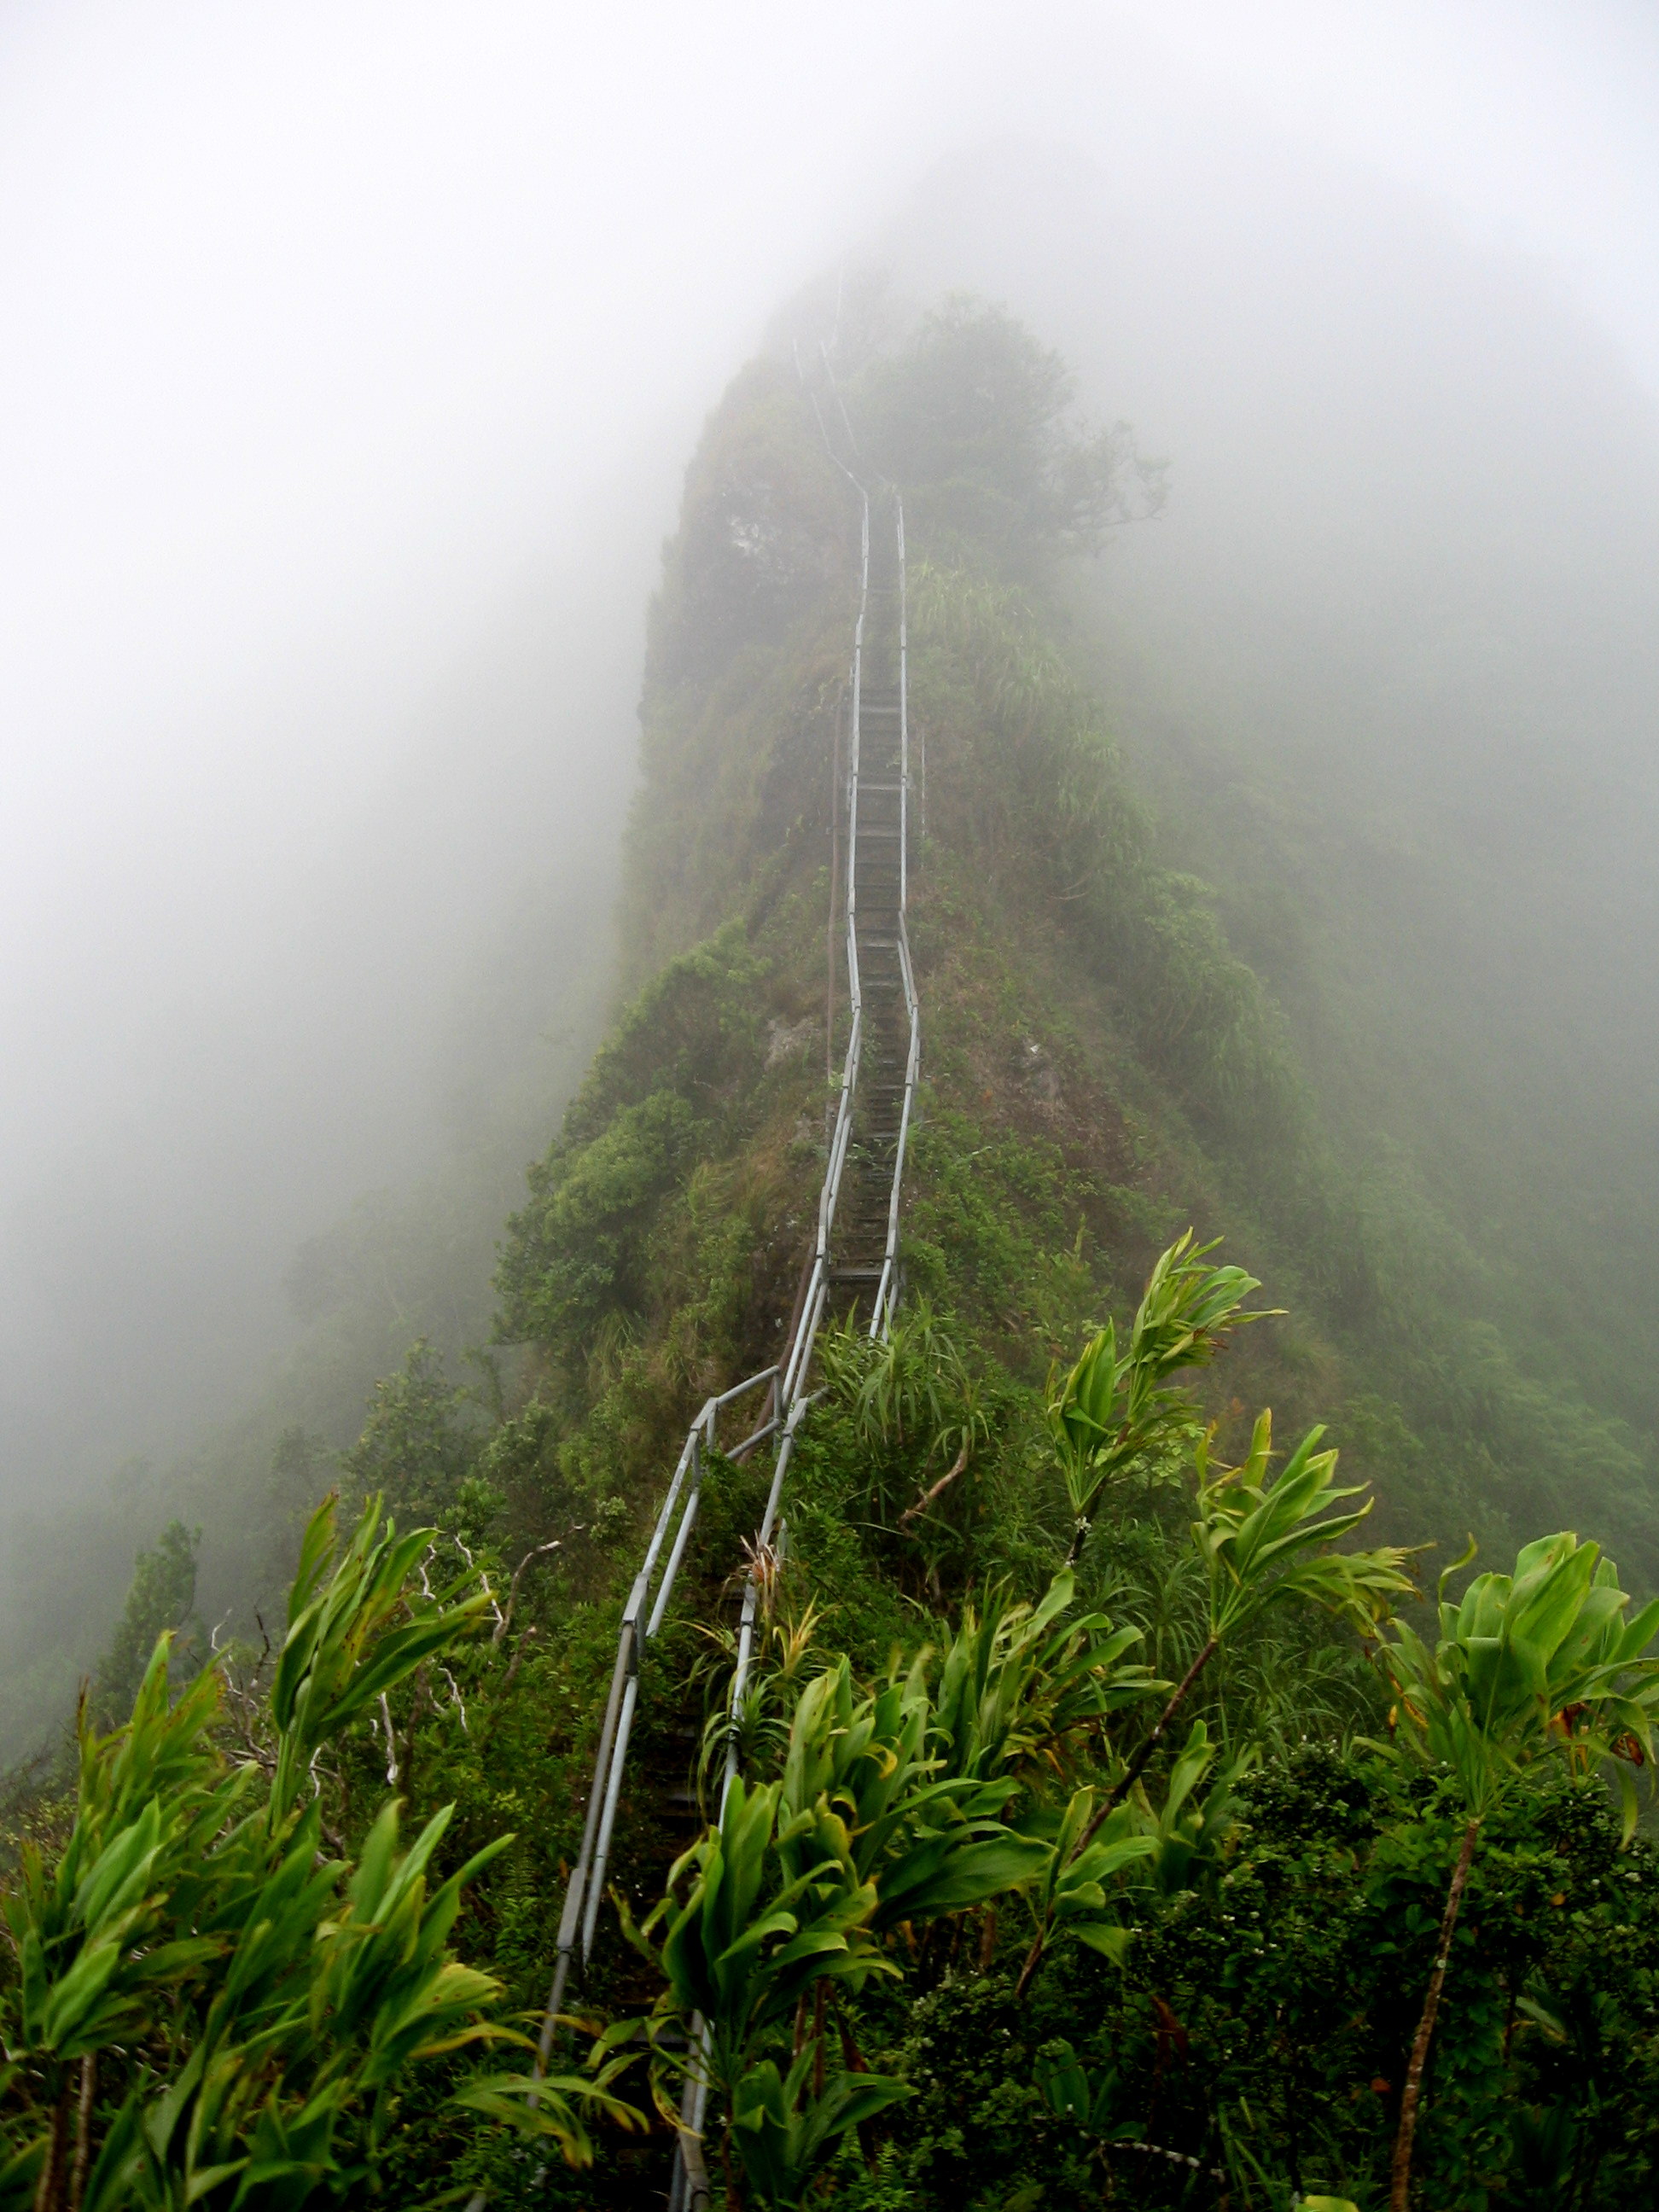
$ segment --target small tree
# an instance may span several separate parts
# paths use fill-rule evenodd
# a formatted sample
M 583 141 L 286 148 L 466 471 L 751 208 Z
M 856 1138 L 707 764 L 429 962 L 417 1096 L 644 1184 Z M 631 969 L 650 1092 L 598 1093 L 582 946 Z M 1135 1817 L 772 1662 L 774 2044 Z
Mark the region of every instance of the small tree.
M 1200 1438 L 1194 1457 L 1197 1512 L 1190 1531 L 1206 1576 L 1206 1637 L 1152 1729 L 1079 1833 L 1074 1852 L 1081 1855 L 1139 1779 L 1218 1649 L 1269 1608 L 1291 1601 L 1310 1602 L 1372 1632 L 1395 1597 L 1412 1590 L 1407 1552 L 1394 1547 L 1345 1554 L 1328 1548 L 1358 1527 L 1370 1510 L 1370 1502 L 1345 1512 L 1330 1510 L 1362 1493 L 1334 1486 L 1335 1450 L 1316 1451 L 1323 1429 L 1310 1431 L 1275 1480 L 1271 1473 L 1271 1413 L 1264 1411 L 1255 1424 L 1249 1455 L 1240 1467 L 1211 1470 L 1207 1438 Z M 1027 1988 L 1044 1952 L 1047 1929 L 1041 1923 L 1020 1976 L 1019 1990 Z
M 981 540 L 997 543 L 1026 565 L 1040 555 L 1097 552 L 1115 526 L 1157 514 L 1164 499 L 1164 465 L 1140 455 L 1127 425 L 1091 426 L 1073 410 L 1074 380 L 1065 362 L 1004 310 L 967 295 L 955 295 L 921 319 L 903 350 L 874 362 L 861 380 L 855 404 L 860 434 L 881 468 L 908 486 L 932 488 L 932 510 L 961 517 Z
M 1261 1285 L 1237 1267 L 1209 1267 L 1202 1263 L 1215 1244 L 1194 1249 L 1190 1230 L 1161 1255 L 1150 1276 L 1124 1351 L 1119 1352 L 1115 1323 L 1109 1322 L 1091 1340 L 1067 1374 L 1050 1373 L 1045 1412 L 1074 1522 L 1067 1562 L 1074 1561 L 1087 1536 L 1091 1516 L 1103 1491 L 1134 1465 L 1188 1447 L 1203 1432 L 1202 1417 L 1188 1395 L 1169 1386 L 1173 1376 L 1209 1364 L 1224 1346 L 1233 1328 L 1265 1315 L 1243 1311 L 1243 1301 Z
M 200 1529 L 191 1531 L 176 1518 L 165 1528 L 154 1550 L 139 1553 L 121 1620 L 94 1674 L 91 1699 L 94 1714 L 102 1727 L 113 1727 L 127 1719 L 159 1638 L 169 1636 L 172 1668 L 176 1676 L 196 1656 L 192 1629 Z
M 1397 1740 L 1427 1766 L 1449 1772 L 1467 1814 L 1462 1842 L 1449 1883 L 1431 1973 L 1408 2061 L 1391 2172 L 1390 2212 L 1407 2212 L 1413 2142 L 1422 2081 L 1460 1912 L 1482 1823 L 1526 1771 L 1548 1758 L 1565 1757 L 1586 1778 L 1614 1761 L 1625 1800 L 1626 1840 L 1635 1826 L 1636 1804 L 1630 1765 L 1635 1758 L 1653 1759 L 1652 1716 L 1659 1702 L 1659 1658 L 1650 1654 L 1659 1629 L 1659 1600 L 1624 1620 L 1629 1600 L 1596 1545 L 1561 1532 L 1522 1548 L 1511 1574 L 1476 1577 L 1455 1607 L 1443 1599 L 1450 1569 L 1440 1578 L 1439 1637 L 1432 1648 L 1402 1622 L 1378 1654 L 1396 1692 Z
M 482 1433 L 474 1388 L 449 1382 L 439 1352 L 423 1338 L 409 1348 L 400 1371 L 377 1382 L 362 1435 L 341 1461 L 349 1487 L 361 1496 L 382 1495 L 397 1513 L 421 1520 L 447 1517 L 458 1492 L 477 1462 Z

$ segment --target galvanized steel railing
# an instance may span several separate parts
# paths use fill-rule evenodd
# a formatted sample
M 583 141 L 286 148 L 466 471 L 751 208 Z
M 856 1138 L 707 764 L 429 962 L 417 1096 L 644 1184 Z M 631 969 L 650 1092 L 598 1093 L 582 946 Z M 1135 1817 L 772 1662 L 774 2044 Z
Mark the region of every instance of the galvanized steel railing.
M 730 1723 L 722 1799 L 738 1770 L 738 1725 L 752 1666 L 760 1587 L 757 1571 L 780 1532 L 783 1490 L 800 1424 L 812 1400 L 805 1388 L 812 1352 L 833 1287 L 835 1219 L 853 1135 L 865 1028 L 857 936 L 858 810 L 866 617 L 868 613 L 872 521 L 870 491 L 836 456 L 859 495 L 861 512 L 860 598 L 851 672 L 852 741 L 848 775 L 845 935 L 850 1027 L 804 1292 L 781 1363 L 707 1401 L 692 1423 L 623 1613 L 613 1671 L 586 1807 L 581 1848 L 568 1886 L 558 1934 L 556 1967 L 538 2049 L 538 2075 L 547 2069 L 578 1944 L 584 1966 L 591 1956 L 638 1699 L 641 1656 L 661 1628 L 697 1516 L 705 1454 L 718 1448 L 718 1419 L 724 1408 L 769 1385 L 768 1416 L 725 1455 L 739 1462 L 769 1439 L 776 1439 L 773 1476 L 746 1578 L 729 1706 Z M 883 1258 L 869 1328 L 872 1338 L 886 1333 L 897 1302 L 899 1215 L 905 1154 L 913 1118 L 920 1058 L 920 1012 L 906 926 L 908 835 L 908 640 L 902 507 L 894 492 L 899 605 L 899 891 L 896 939 L 908 1039 Z M 703 2087 L 695 2069 L 689 2083 L 670 2212 L 690 2212 L 705 2196 L 695 2142 L 702 2118 Z
M 582 1845 L 568 1887 L 558 1935 L 556 1971 L 538 2051 L 540 2069 L 546 2068 L 578 1936 L 585 1965 L 592 1947 L 639 1689 L 639 1671 L 643 1649 L 659 1632 L 699 1510 L 704 1450 L 718 1449 L 718 1421 L 724 1407 L 769 1384 L 769 1417 L 726 1455 L 738 1462 L 777 1431 L 780 1423 L 779 1370 L 775 1366 L 705 1401 L 687 1437 L 641 1564 L 623 1609 L 616 1659 L 587 1804 Z M 652 1589 L 671 1527 L 674 1532 L 653 1601 Z
M 921 1036 L 920 1011 L 908 938 L 908 887 L 909 754 L 908 709 L 908 619 L 903 513 L 902 501 L 895 490 L 898 590 L 900 750 L 899 801 L 900 817 L 897 949 L 909 1030 L 905 1074 L 889 1206 L 887 1236 L 881 1276 L 873 1305 L 870 1334 L 873 1337 L 886 1331 L 896 1301 L 899 1214 L 903 1168 L 919 1073 Z

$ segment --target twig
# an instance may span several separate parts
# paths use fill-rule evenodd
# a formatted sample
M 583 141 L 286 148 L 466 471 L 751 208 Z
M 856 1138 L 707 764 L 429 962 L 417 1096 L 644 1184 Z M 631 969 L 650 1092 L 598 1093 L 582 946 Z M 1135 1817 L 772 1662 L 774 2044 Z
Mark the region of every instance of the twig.
M 1070 1856 L 1073 1861 L 1086 1848 L 1109 1815 L 1126 1797 L 1150 1761 L 1166 1729 L 1218 1646 L 1218 1638 L 1212 1635 L 1200 1649 L 1180 1684 L 1176 1687 L 1153 1729 L 1144 1740 L 1082 1832 Z M 1048 1924 L 1039 1924 L 1016 1985 L 1016 2000 L 1023 1999 L 1046 1950 Z
M 1413 2041 L 1402 2094 L 1397 2136 L 1391 2164 L 1390 2212 L 1404 2212 L 1409 2203 L 1412 2151 L 1423 2075 L 1449 1965 L 1455 1929 L 1481 1823 L 1479 1816 L 1468 1820 L 1443 1915 L 1437 1948 L 1423 2009 Z
M 538 1632 L 533 1625 L 520 1637 L 501 1685 L 499 1695 L 503 1698 L 512 1687 L 529 1644 Z
M 75 2151 L 68 2200 L 69 2212 L 81 2212 L 90 2163 L 92 2124 L 94 2106 L 97 2065 L 96 2052 L 89 2051 L 82 2055 L 80 2069 L 80 2087 L 77 2104 Z
M 899 1530 L 904 1529 L 913 1519 L 928 1509 L 948 1486 L 965 1470 L 968 1463 L 969 1446 L 965 1440 L 956 1461 L 950 1469 L 901 1515 L 896 1525 Z
M 1108 1816 L 1127 1795 L 1145 1769 L 1175 1715 L 1218 1647 L 1218 1639 L 1212 1635 L 1202 1646 L 1180 1684 L 1176 1688 L 1154 1727 L 1131 1759 L 1123 1774 L 1109 1790 L 1079 1842 L 1079 1852 L 1087 1845 Z
M 35 2205 L 52 2209 L 61 2203 L 63 2179 L 71 2091 L 66 2081 L 54 2109 L 45 2167 L 36 2189 Z
M 1132 2140 L 1113 2141 L 1106 2147 L 1109 2153 L 1127 2150 L 1160 2158 L 1197 2172 L 1207 2172 L 1211 2178 L 1224 2182 L 1227 2179 L 1224 2170 L 1218 2167 L 1206 2168 L 1200 2159 L 1160 2146 Z
M 492 1603 L 497 1617 L 497 1624 L 491 1638 L 492 1645 L 500 1645 L 510 1626 L 520 1581 L 527 1568 L 538 1559 L 547 1553 L 562 1547 L 562 1539 L 555 1539 L 533 1548 L 526 1554 L 509 1582 L 506 1611 L 504 1614 L 492 1595 Z
M 465 1703 L 455 1679 L 447 1666 L 441 1664 L 441 1669 L 449 1685 L 454 1705 L 459 1715 L 464 1733 L 470 1733 Z

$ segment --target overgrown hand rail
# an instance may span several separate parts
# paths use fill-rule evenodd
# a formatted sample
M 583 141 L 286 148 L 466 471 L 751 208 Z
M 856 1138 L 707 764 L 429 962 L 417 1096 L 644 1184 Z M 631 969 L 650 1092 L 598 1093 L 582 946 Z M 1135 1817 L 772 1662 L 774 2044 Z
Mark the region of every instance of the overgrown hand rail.
M 546 2071 L 578 1943 L 584 1966 L 592 1953 L 638 1697 L 641 1656 L 659 1631 L 697 1518 L 705 1453 L 717 1449 L 720 1412 L 768 1385 L 767 1417 L 725 1455 L 738 1462 L 775 1438 L 773 1476 L 745 1582 L 731 1694 L 724 1790 L 738 1772 L 738 1722 L 753 1661 L 761 1566 L 779 1533 L 784 1485 L 802 1419 L 813 1399 L 805 1388 L 812 1352 L 836 1277 L 834 1256 L 837 1210 L 854 1135 L 866 1035 L 859 940 L 860 783 L 863 776 L 866 624 L 871 599 L 872 498 L 826 432 L 815 394 L 811 396 L 826 446 L 858 493 L 860 507 L 860 580 L 850 681 L 851 744 L 846 795 L 848 825 L 844 934 L 850 1025 L 805 1287 L 781 1362 L 705 1401 L 690 1429 L 623 1613 L 612 1675 L 587 1799 L 581 1849 L 568 1885 L 558 1933 L 555 1971 L 534 2070 Z M 902 505 L 894 488 L 884 487 L 892 501 L 896 568 L 898 703 L 898 876 L 894 938 L 908 1035 L 883 1249 L 872 1307 L 870 1334 L 887 1334 L 899 1296 L 898 1240 L 903 1164 L 913 1122 L 920 1062 L 920 1008 L 908 935 L 909 750 L 905 549 Z M 687 2212 L 707 2198 L 696 2148 L 705 2089 L 695 2068 L 688 2081 L 670 2212 Z M 835 397 L 851 441 L 851 427 L 837 392 Z

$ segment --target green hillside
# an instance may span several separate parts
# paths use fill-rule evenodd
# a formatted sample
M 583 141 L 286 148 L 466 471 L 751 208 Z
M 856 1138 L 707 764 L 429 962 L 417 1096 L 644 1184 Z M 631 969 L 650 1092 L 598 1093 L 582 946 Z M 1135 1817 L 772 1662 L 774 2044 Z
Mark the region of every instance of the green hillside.
M 743 1722 L 743 1783 L 719 1811 L 732 1631 L 769 1469 L 713 1456 L 687 1571 L 644 1672 L 606 1911 L 550 2090 L 529 2090 L 523 2051 L 477 2048 L 480 2023 L 539 2025 L 626 1587 L 697 1407 L 777 1357 L 810 1246 L 846 1022 L 833 924 L 836 772 L 857 589 L 858 505 L 787 343 L 746 366 L 708 420 L 647 626 L 641 763 L 621 910 L 625 996 L 500 1243 L 490 1357 L 464 1364 L 470 1309 L 380 1382 L 358 1443 L 336 1455 L 324 1420 L 293 1424 L 276 1464 L 183 1496 L 192 1519 L 240 1520 L 241 1641 L 164 1756 L 167 1688 L 202 1668 L 199 1628 L 140 1683 L 144 1651 L 192 1602 L 183 1531 L 142 1572 L 94 1686 L 94 1719 L 141 1704 L 131 1736 L 83 1751 L 79 1837 L 141 1837 L 129 1767 L 140 1744 L 211 1842 L 241 1760 L 255 1813 L 219 1900 L 157 1829 L 146 1912 L 108 1936 L 109 2013 L 64 1994 L 108 1902 L 24 1858 L 13 1889 L 0 2205 L 67 2202 L 70 2136 L 100 2158 L 84 2203 L 345 2203 L 636 2205 L 666 2191 L 690 2015 L 709 2022 L 715 2078 L 703 2135 L 714 2203 L 859 2207 L 1388 2203 L 1423 2073 L 1408 2202 L 1438 2208 L 1634 2203 L 1653 2185 L 1659 1863 L 1605 1785 L 1647 1756 L 1655 1616 L 1635 1617 L 1591 1544 L 1515 1553 L 1565 1528 L 1601 1544 L 1637 1593 L 1659 1583 L 1647 1466 L 1597 1376 L 1538 1353 L 1515 1249 L 1479 1249 L 1405 1161 L 1380 1152 L 1341 1055 L 1368 1060 L 1320 866 L 1195 774 L 1121 753 L 1109 726 L 1111 535 L 1152 523 L 1164 482 L 1128 435 L 1080 419 L 1064 363 L 999 310 L 951 299 L 893 342 L 841 343 L 836 375 L 860 465 L 905 495 L 917 839 L 908 916 L 923 1019 L 923 1086 L 902 1204 L 903 1305 L 887 1343 L 830 1328 L 787 1500 L 787 1551 L 763 1563 L 763 1662 Z M 453 1984 L 469 2043 L 427 1984 L 401 2044 L 392 1972 L 350 2012 L 339 1928 L 376 1943 L 403 1912 L 435 1962 L 445 1942 L 489 1980 Z M 343 1905 L 301 1915 L 257 2016 L 238 1980 L 257 1896 L 325 1853 Z M 396 1231 L 366 1218 L 309 1258 L 349 1370 L 352 1295 Z M 285 1648 L 276 1631 L 301 1498 L 334 1480 L 360 1547 L 307 1553 Z M 375 1819 L 390 1796 L 435 1832 L 428 1920 Z M 12 1808 L 58 1867 L 75 1791 L 38 1775 Z M 461 1202 L 409 1231 L 434 1290 L 478 1218 Z M 1480 1550 L 1466 1618 L 1421 1601 L 1474 1534 Z M 177 2113 L 205 2112 L 208 2049 L 236 2087 L 187 2152 Z M 376 1496 L 430 1553 L 370 1552 Z M 323 1589 L 345 1628 L 335 1659 L 305 1642 Z M 1423 2009 L 1443 1929 L 1451 1961 L 1439 2023 Z M 256 1596 L 281 1662 L 245 1633 Z

